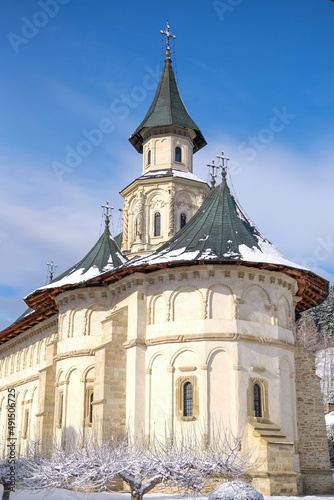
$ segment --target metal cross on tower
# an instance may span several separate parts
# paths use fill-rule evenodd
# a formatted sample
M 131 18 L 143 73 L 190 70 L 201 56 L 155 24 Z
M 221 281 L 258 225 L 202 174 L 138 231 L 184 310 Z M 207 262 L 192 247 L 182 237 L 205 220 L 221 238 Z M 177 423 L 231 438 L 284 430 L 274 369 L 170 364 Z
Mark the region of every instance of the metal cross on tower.
M 55 270 L 56 272 L 56 267 L 58 267 L 58 265 L 54 264 L 53 260 L 52 259 L 50 263 L 47 263 L 48 269 L 49 278 L 49 282 L 50 284 L 54 276 Z
M 167 26 L 166 31 L 160 30 L 160 33 L 164 35 L 166 35 L 167 40 L 166 47 L 167 51 L 166 54 L 169 58 L 170 54 L 170 50 L 169 39 L 171 38 L 175 39 L 176 37 L 176 36 L 172 34 L 169 30 L 170 30 L 170 27 L 168 23 L 168 18 L 167 21 Z M 167 53 L 168 51 L 168 55 Z
M 211 164 L 207 164 L 207 167 L 209 167 L 209 174 L 211 178 L 210 184 L 211 182 L 211 188 L 214 188 L 216 183 L 216 178 L 217 176 L 216 171 L 219 167 L 215 165 L 215 160 L 213 159 Z
M 106 228 L 109 228 L 109 224 L 110 220 L 111 212 L 114 208 L 115 207 L 110 206 L 108 201 L 106 201 L 106 204 L 101 206 L 104 210 L 103 214 L 105 217 L 105 222 Z M 109 212 L 110 210 L 110 214 Z
M 224 182 L 226 179 L 226 174 L 227 162 L 231 159 L 224 155 L 224 150 L 223 152 L 222 150 L 221 155 L 216 155 L 216 157 L 220 160 L 221 160 L 222 165 L 221 163 L 220 167 L 222 168 L 222 178 Z M 225 163 L 226 160 L 226 165 Z

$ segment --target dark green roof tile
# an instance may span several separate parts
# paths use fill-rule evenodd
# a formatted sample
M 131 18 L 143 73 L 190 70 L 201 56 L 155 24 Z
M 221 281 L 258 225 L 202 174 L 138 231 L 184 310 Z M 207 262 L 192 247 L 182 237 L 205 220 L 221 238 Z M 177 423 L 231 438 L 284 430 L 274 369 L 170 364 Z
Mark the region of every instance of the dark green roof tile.
M 50 288 L 62 286 L 66 284 L 72 284 L 84 282 L 98 275 L 114 269 L 124 264 L 126 260 L 117 244 L 110 234 L 108 227 L 106 227 L 104 232 L 94 246 L 81 261 L 63 273 L 59 276 L 52 280 L 50 284 L 42 288 Z
M 158 87 L 155 97 L 144 119 L 129 139 L 132 145 L 141 153 L 143 140 L 142 133 L 143 129 L 151 127 L 174 125 L 192 130 L 197 134 L 193 141 L 195 152 L 205 146 L 206 142 L 198 126 L 192 119 L 188 113 L 180 95 L 170 58 L 165 59 L 165 65 Z
M 149 256 L 143 257 L 132 263 L 127 264 L 127 266 L 141 266 L 177 262 L 203 261 L 230 262 L 235 261 L 262 262 L 278 264 L 299 268 L 301 267 L 285 258 L 277 248 L 267 240 L 244 213 L 232 195 L 226 182 L 224 181 L 214 189 L 213 188 L 201 207 L 185 226 L 172 238 Z

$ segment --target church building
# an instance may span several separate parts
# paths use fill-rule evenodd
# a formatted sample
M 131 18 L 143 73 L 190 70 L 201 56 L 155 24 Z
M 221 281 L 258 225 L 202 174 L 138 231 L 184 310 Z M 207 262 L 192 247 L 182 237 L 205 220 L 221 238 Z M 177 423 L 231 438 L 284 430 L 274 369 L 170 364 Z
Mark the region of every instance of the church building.
M 4 457 L 8 436 L 8 389 L 15 389 L 17 447 L 23 454 L 30 440 L 55 440 L 61 445 L 74 437 L 83 440 L 95 433 L 101 438 L 112 428 L 125 429 L 148 438 L 190 431 L 201 435 L 205 441 L 212 439 L 217 425 L 236 435 L 243 433 L 242 450 L 253 450 L 253 456 L 260 464 L 253 474 L 252 485 L 266 495 L 324 494 L 334 492 L 319 379 L 315 373 L 314 358 L 296 339 L 295 320 L 300 313 L 321 303 L 328 294 L 328 281 L 286 258 L 267 240 L 243 211 L 231 193 L 226 178 L 225 156 L 221 156 L 221 176 L 210 186 L 193 174 L 193 155 L 206 145 L 202 132 L 186 110 L 175 79 L 169 45 L 170 32 L 167 24 L 167 47 L 165 64 L 154 99 L 146 115 L 129 140 L 144 160 L 141 173 L 138 161 L 138 177 L 120 192 L 124 199 L 122 233 L 115 238 L 110 234 L 108 206 L 104 233 L 82 260 L 46 285 L 34 291 L 24 299 L 29 309 L 11 325 L 0 333 L 0 407 L 1 453 Z

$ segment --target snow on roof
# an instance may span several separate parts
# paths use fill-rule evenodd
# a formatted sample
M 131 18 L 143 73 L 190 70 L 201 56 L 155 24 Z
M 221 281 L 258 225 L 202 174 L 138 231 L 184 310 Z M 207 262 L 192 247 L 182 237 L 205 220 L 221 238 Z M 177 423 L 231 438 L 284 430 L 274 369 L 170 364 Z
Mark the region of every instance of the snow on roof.
M 177 234 L 149 256 L 144 256 L 134 262 L 128 263 L 127 266 L 138 266 L 160 264 L 174 262 L 184 262 L 204 260 L 224 262 L 239 261 L 281 265 L 303 270 L 308 270 L 296 264 L 288 259 L 271 243 L 265 237 L 245 214 L 231 194 L 226 182 L 224 182 L 212 190 L 202 206 L 184 227 Z
M 37 290 L 53 289 L 68 285 L 80 284 L 105 273 L 113 270 L 121 266 L 127 262 L 126 258 L 122 253 L 114 239 L 112 237 L 107 226 L 106 229 L 92 249 L 88 253 L 81 261 L 70 268 L 47 285 L 39 288 Z
M 147 172 L 140 177 L 140 179 L 143 179 L 155 177 L 164 177 L 171 176 L 195 181 L 203 183 L 205 183 L 205 181 L 204 181 L 190 172 L 186 172 L 181 170 L 173 169 L 168 168 L 170 169 L 151 170 Z
M 52 282 L 44 287 L 40 287 L 39 290 L 60 287 L 64 285 L 75 284 L 82 283 L 100 275 L 106 272 L 114 270 L 115 267 L 111 261 L 111 265 L 106 265 L 101 271 L 98 266 L 94 265 L 87 270 L 83 268 L 76 269 L 60 280 L 56 282 Z
M 287 266 L 303 270 L 308 270 L 308 269 L 293 262 L 288 259 L 272 244 L 266 240 L 259 240 L 258 243 L 260 249 L 256 248 L 257 247 L 250 248 L 245 245 L 239 245 L 239 251 L 241 255 L 241 259 L 240 260 L 252 262 L 268 263 Z

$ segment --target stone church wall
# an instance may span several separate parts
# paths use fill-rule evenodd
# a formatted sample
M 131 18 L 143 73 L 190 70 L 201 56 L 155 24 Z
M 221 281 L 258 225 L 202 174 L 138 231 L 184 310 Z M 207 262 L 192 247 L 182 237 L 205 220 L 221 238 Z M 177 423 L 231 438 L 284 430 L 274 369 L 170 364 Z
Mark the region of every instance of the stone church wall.
M 334 488 L 332 475 L 332 471 L 329 470 L 330 466 L 323 403 L 320 388 L 320 380 L 317 376 L 315 370 L 315 363 L 314 356 L 305 349 L 301 344 L 297 343 L 295 356 L 296 362 L 296 385 L 297 407 L 298 431 L 299 438 L 298 445 L 298 449 L 300 460 L 300 466 L 303 477 L 303 494 L 334 493 Z

